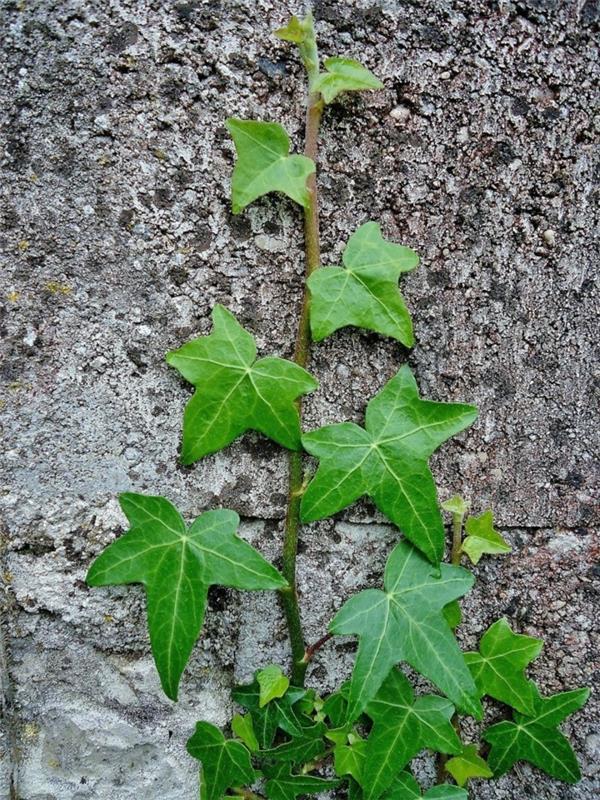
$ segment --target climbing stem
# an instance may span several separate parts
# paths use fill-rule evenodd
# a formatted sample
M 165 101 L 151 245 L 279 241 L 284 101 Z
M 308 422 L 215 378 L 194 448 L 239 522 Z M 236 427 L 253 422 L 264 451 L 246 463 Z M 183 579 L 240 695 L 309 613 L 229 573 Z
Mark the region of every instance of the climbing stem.
M 283 574 L 290 587 L 280 593 L 287 622 L 292 652 L 292 684 L 299 686 L 303 685 L 308 662 L 304 660 L 305 652 L 305 642 L 302 627 L 296 583 L 296 564 L 300 523 L 300 506 L 304 483 L 301 452 L 292 451 L 289 455 L 289 489 L 283 548 Z M 313 172 L 307 182 L 310 201 L 304 212 L 305 254 L 305 278 L 307 279 L 320 264 L 319 222 L 316 176 Z M 307 102 L 304 153 L 316 163 L 318 147 L 318 136 L 323 105 L 320 95 L 309 91 Z M 307 364 L 310 350 L 309 294 L 305 283 L 303 289 L 299 322 L 294 355 L 295 362 L 304 368 Z M 311 86 L 316 61 L 318 72 L 318 58 L 315 45 L 309 47 L 310 63 L 305 62 Z M 302 405 L 299 399 L 297 404 L 299 415 L 302 420 Z M 314 29 L 312 35 L 314 45 Z

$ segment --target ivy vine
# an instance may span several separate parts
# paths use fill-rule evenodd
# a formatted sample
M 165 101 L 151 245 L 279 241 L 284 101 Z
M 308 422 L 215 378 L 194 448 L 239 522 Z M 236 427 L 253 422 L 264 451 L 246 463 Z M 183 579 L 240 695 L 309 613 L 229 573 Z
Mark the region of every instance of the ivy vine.
M 347 326 L 363 328 L 413 346 L 412 320 L 398 287 L 400 276 L 418 265 L 417 253 L 385 239 L 376 221 L 363 223 L 348 240 L 340 266 L 321 265 L 316 175 L 318 135 L 322 110 L 342 92 L 376 90 L 384 85 L 358 61 L 340 57 L 326 59 L 321 72 L 312 16 L 294 17 L 274 35 L 297 45 L 308 76 L 305 153 L 291 154 L 288 133 L 278 123 L 233 119 L 226 121 L 238 155 L 232 178 L 232 208 L 236 214 L 262 195 L 280 191 L 304 209 L 306 279 L 293 362 L 272 356 L 258 357 L 254 337 L 220 304 L 212 310 L 213 331 L 167 354 L 167 361 L 196 389 L 184 411 L 181 459 L 187 465 L 223 448 L 252 428 L 289 450 L 289 490 L 281 574 L 236 533 L 240 517 L 232 510 L 208 510 L 188 525 L 167 498 L 125 493 L 119 499 L 131 528 L 95 559 L 86 578 L 91 586 L 140 583 L 146 590 L 150 643 L 164 693 L 176 701 L 180 680 L 202 627 L 210 585 L 279 592 L 288 624 L 292 655 L 289 677 L 278 664 L 258 670 L 251 684 L 236 687 L 232 696 L 242 711 L 233 717 L 228 735 L 207 721 L 198 722 L 187 751 L 200 762 L 201 800 L 232 798 L 287 800 L 332 789 L 351 800 L 465 800 L 468 780 L 501 775 L 519 761 L 527 761 L 559 780 L 574 783 L 581 777 L 574 752 L 558 726 L 586 703 L 589 691 L 581 688 L 544 698 L 525 670 L 540 653 L 542 641 L 514 632 L 505 618 L 494 622 L 481 638 L 477 652 L 462 653 L 454 633 L 462 617 L 458 601 L 473 587 L 474 575 L 460 564 L 464 555 L 475 565 L 484 555 L 509 553 L 510 547 L 494 527 L 491 509 L 472 517 L 463 498 L 455 497 L 442 505 L 452 516 L 452 563 L 444 563 L 445 527 L 428 458 L 450 437 L 470 426 L 478 414 L 473 405 L 422 400 L 412 371 L 405 365 L 366 406 L 364 427 L 344 421 L 302 434 L 302 395 L 317 390 L 317 381 L 306 371 L 311 341 L 318 342 Z M 310 647 L 304 640 L 296 585 L 296 557 L 300 524 L 330 516 L 366 495 L 404 535 L 388 556 L 382 589 L 367 589 L 349 598 L 331 621 L 328 634 Z M 355 636 L 359 643 L 351 678 L 326 698 L 304 685 L 306 666 L 332 636 Z M 483 729 L 483 744 L 462 741 L 458 714 L 483 719 L 482 698 L 514 716 Z M 424 793 L 409 770 L 412 759 L 425 749 L 438 754 L 438 784 Z M 439 693 L 416 694 L 401 665 L 408 665 L 428 679 Z M 311 481 L 305 479 L 302 449 L 319 461 Z

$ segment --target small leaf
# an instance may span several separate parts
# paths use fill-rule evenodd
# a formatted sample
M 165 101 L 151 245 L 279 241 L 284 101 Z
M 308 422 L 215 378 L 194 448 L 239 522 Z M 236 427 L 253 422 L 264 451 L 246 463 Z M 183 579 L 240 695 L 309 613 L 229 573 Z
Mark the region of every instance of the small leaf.
M 505 774 L 517 761 L 528 761 L 553 777 L 569 783 L 576 783 L 581 776 L 576 757 L 570 744 L 557 727 L 567 716 L 584 706 L 589 696 L 589 690 L 585 688 L 557 694 L 547 698 L 537 697 L 533 715 L 527 717 L 519 713 L 515 713 L 514 722 L 506 721 L 492 726 L 484 732 L 483 738 L 492 745 L 488 758 L 488 762 L 495 775 Z
M 212 309 L 213 330 L 210 335 L 200 337 L 167 354 L 166 361 L 180 372 L 182 376 L 196 387 L 196 391 L 185 407 L 181 462 L 189 464 L 228 445 L 247 430 L 256 430 L 289 449 L 300 450 L 300 422 L 295 400 L 301 395 L 314 390 L 318 384 L 311 375 L 295 363 L 276 357 L 267 357 L 256 360 L 256 346 L 253 336 L 242 327 L 231 313 L 219 304 Z
M 302 728 L 300 735 L 293 738 L 289 741 L 283 743 L 274 748 L 262 751 L 259 756 L 277 761 L 286 761 L 305 762 L 322 754 L 325 749 L 324 738 L 326 728 L 323 723 L 316 723 L 313 725 Z
M 282 698 L 275 698 L 264 707 L 260 707 L 260 688 L 256 678 L 252 683 L 235 687 L 232 693 L 234 701 L 251 711 L 255 733 L 262 749 L 267 749 L 272 745 L 275 734 L 278 728 L 292 736 L 302 736 L 304 727 L 311 725 L 311 720 L 300 713 L 296 704 L 305 696 L 305 690 L 291 687 Z
M 241 787 L 251 784 L 256 778 L 248 750 L 239 742 L 226 739 L 218 728 L 207 722 L 198 722 L 194 733 L 187 743 L 187 749 L 191 756 L 201 761 L 201 800 L 220 800 L 226 790 L 233 787 Z
M 201 514 L 189 528 L 175 507 L 165 498 L 129 493 L 119 495 L 120 505 L 132 528 L 115 541 L 96 558 L 89 569 L 86 580 L 90 586 L 142 583 L 146 588 L 148 621 L 152 651 L 163 689 L 169 698 L 176 700 L 180 678 L 202 627 L 209 587 L 214 584 L 251 590 L 283 588 L 288 583 L 256 550 L 236 535 L 239 518 L 235 512 L 227 510 L 209 511 Z
M 478 755 L 477 749 L 476 745 L 467 745 L 461 754 L 450 759 L 446 763 L 445 768 L 462 788 L 469 780 L 475 778 L 489 778 L 493 776 L 493 773 L 488 766 L 485 760 Z
M 310 207 L 310 198 L 306 183 L 307 177 L 315 171 L 315 165 L 312 160 L 302 155 L 289 155 L 290 143 L 289 136 L 280 124 L 230 118 L 225 125 L 233 138 L 237 153 L 237 158 L 232 177 L 232 209 L 234 214 L 240 213 L 245 207 L 261 196 L 274 191 L 282 192 L 303 207 Z
M 537 689 L 533 683 L 524 676 L 524 668 L 539 655 L 543 645 L 542 640 L 528 636 L 513 633 L 506 619 L 501 618 L 488 629 L 481 639 L 479 652 L 470 652 L 465 654 L 465 658 L 478 689 L 480 696 L 487 695 L 507 704 L 524 713 L 532 714 L 537 698 Z
M 287 25 L 274 31 L 274 35 L 278 38 L 285 41 L 301 44 L 306 39 L 306 31 L 302 22 L 294 15 L 292 15 Z
M 444 616 L 449 626 L 454 631 L 462 621 L 462 612 L 459 601 L 455 600 L 445 606 L 443 610 Z
M 493 516 L 491 509 L 478 516 L 472 516 L 467 519 L 465 525 L 466 537 L 462 545 L 462 551 L 468 555 L 473 564 L 477 564 L 483 554 L 500 554 L 510 552 L 511 547 L 493 526 Z
M 335 728 L 341 727 L 347 718 L 349 682 L 345 682 L 339 689 L 328 696 L 325 701 L 322 710 L 323 714 L 329 719 Z
M 455 514 L 463 515 L 467 513 L 470 503 L 458 495 L 456 495 L 440 504 L 445 511 Z
M 391 784 L 395 776 L 424 748 L 443 753 L 461 753 L 461 743 L 451 723 L 454 707 L 447 699 L 433 695 L 426 695 L 415 698 L 412 687 L 401 671 L 393 668 L 376 695 L 366 709 L 374 724 L 367 740 L 366 758 L 362 778 L 362 784 L 365 800 L 377 800 Z
M 305 523 L 332 515 L 364 495 L 370 496 L 381 511 L 434 563 L 439 563 L 443 556 L 445 537 L 444 527 L 437 501 L 436 487 L 427 460 L 443 442 L 469 425 L 476 419 L 477 411 L 473 405 L 432 402 L 420 398 L 414 377 L 409 367 L 405 365 L 367 405 L 365 428 L 349 423 L 329 425 L 304 435 L 302 439 L 305 449 L 320 460 L 319 469 L 302 497 L 301 516 Z
M 330 625 L 330 631 L 337 635 L 356 634 L 359 638 L 359 646 L 350 685 L 348 721 L 356 719 L 374 697 L 393 666 L 404 660 L 434 683 L 455 705 L 479 719 L 482 713 L 475 686 L 458 645 L 441 611 L 447 603 L 469 591 L 474 581 L 472 574 L 462 568 L 444 564 L 433 568 L 414 547 L 402 540 L 393 550 L 386 565 L 384 581 L 385 591 L 369 589 L 351 597 L 339 611 Z
M 334 766 L 336 774 L 341 777 L 349 775 L 360 785 L 362 782 L 362 775 L 366 758 L 367 746 L 367 742 L 359 737 L 355 737 L 355 739 L 352 743 L 335 745 L 334 754 Z
M 289 680 L 282 672 L 281 668 L 276 665 L 271 665 L 259 671 L 256 676 L 260 689 L 259 707 L 262 708 L 273 699 L 283 697 L 289 686 Z
M 358 228 L 348 241 L 342 259 L 345 267 L 323 267 L 312 273 L 307 282 L 311 293 L 310 320 L 313 339 L 318 342 L 339 329 L 350 325 L 374 331 L 395 338 L 407 347 L 411 347 L 414 343 L 412 324 L 408 310 L 398 289 L 398 281 L 401 273 L 415 268 L 420 260 L 412 249 L 384 240 L 378 223 L 368 222 Z
M 266 796 L 272 800 L 294 800 L 298 795 L 312 794 L 332 789 L 338 786 L 340 781 L 320 778 L 304 774 L 292 774 L 288 764 L 281 764 L 273 768 L 265 768 L 265 774 L 269 779 L 265 786 Z
M 233 717 L 231 724 L 232 730 L 236 736 L 244 742 L 251 752 L 259 751 L 259 743 L 256 737 L 254 730 L 252 718 L 250 714 L 243 715 L 237 714 Z
M 384 88 L 384 84 L 369 70 L 354 59 L 339 57 L 332 57 L 325 60 L 324 65 L 327 71 L 319 74 L 312 87 L 312 91 L 321 93 L 326 104 L 330 103 L 341 93 L 347 91 L 358 91 L 378 89 Z

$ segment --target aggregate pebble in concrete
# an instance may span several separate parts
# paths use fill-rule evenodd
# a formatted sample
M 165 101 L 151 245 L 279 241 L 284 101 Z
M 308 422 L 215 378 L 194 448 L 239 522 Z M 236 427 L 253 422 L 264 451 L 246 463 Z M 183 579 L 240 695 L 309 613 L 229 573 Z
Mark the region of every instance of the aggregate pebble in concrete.
M 58 2 L 7 2 L 1 5 L 2 196 L 0 323 L 2 334 L 2 438 L 3 641 L 0 650 L 5 724 L 0 731 L 0 795 L 28 800 L 115 800 L 143 796 L 181 800 L 197 796 L 197 770 L 183 746 L 199 717 L 224 725 L 232 712 L 228 688 L 262 664 L 287 658 L 285 626 L 272 595 L 213 590 L 204 633 L 185 675 L 179 704 L 164 699 L 151 663 L 140 589 L 87 590 L 83 581 L 88 564 L 125 524 L 114 496 L 123 489 L 165 494 L 190 518 L 208 506 L 233 507 L 245 517 L 241 533 L 277 563 L 286 493 L 285 453 L 253 433 L 189 470 L 176 465 L 182 411 L 190 390 L 164 362 L 165 351 L 210 330 L 210 308 L 224 302 L 256 336 L 260 352 L 291 356 L 302 282 L 301 216 L 285 198 L 261 199 L 238 218 L 230 215 L 228 197 L 233 151 L 223 123 L 231 115 L 283 122 L 297 147 L 302 146 L 302 74 L 294 51 L 268 34 L 299 7 L 269 0 Z M 513 557 L 481 563 L 461 634 L 469 648 L 492 620 L 504 613 L 521 632 L 544 636 L 547 644 L 533 671 L 546 693 L 594 683 L 598 667 L 598 632 L 593 603 L 598 580 L 596 426 L 597 190 L 597 0 L 437 0 L 322 2 L 314 7 L 322 53 L 357 57 L 383 79 L 385 91 L 340 99 L 324 115 L 320 164 L 323 264 L 335 264 L 350 233 L 367 218 L 379 221 L 386 235 L 419 251 L 423 263 L 402 285 L 415 322 L 417 345 L 411 353 L 378 336 L 347 329 L 315 347 L 310 367 L 322 385 L 306 405 L 306 429 L 341 419 L 361 420 L 366 402 L 407 359 L 426 397 L 474 402 L 481 408 L 478 423 L 442 449 L 432 462 L 442 497 L 463 492 L 479 511 L 492 503 L 498 523 L 515 547 Z M 380 583 L 383 563 L 396 535 L 368 503 L 359 503 L 337 518 L 304 529 L 298 570 L 308 637 L 317 638 L 343 600 L 359 588 Z M 498 781 L 475 783 L 471 796 L 479 800 L 524 797 L 588 800 L 599 793 L 596 697 L 567 724 L 585 776 L 577 787 L 563 787 L 525 765 Z M 310 675 L 315 685 L 331 689 L 351 668 L 353 647 L 344 641 L 322 651 Z

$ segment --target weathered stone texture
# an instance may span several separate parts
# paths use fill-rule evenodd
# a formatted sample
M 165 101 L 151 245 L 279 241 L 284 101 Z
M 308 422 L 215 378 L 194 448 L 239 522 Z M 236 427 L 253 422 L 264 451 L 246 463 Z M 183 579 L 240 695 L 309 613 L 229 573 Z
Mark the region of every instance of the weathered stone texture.
M 189 517 L 210 506 L 232 506 L 246 518 L 241 532 L 277 561 L 286 488 L 285 454 L 255 434 L 188 470 L 176 465 L 181 412 L 190 390 L 164 362 L 165 351 L 208 329 L 211 305 L 224 302 L 256 334 L 261 352 L 291 356 L 303 267 L 300 214 L 286 199 L 269 197 L 234 219 L 227 206 L 233 149 L 223 126 L 227 115 L 282 121 L 301 147 L 303 90 L 301 69 L 293 49 L 268 34 L 298 7 L 269 0 L 58 2 L 0 2 L 2 123 L 1 180 L 2 479 L 3 683 L 6 689 L 0 795 L 25 800 L 110 800 L 142 797 L 187 800 L 197 795 L 197 774 L 183 747 L 197 718 L 225 724 L 231 711 L 229 686 L 263 663 L 287 658 L 285 629 L 273 595 L 213 591 L 205 633 L 187 670 L 177 706 L 162 697 L 150 659 L 141 594 L 137 588 L 88 591 L 83 581 L 87 564 L 124 526 L 114 495 L 125 489 L 166 494 Z M 320 0 L 314 8 L 323 53 L 359 57 L 385 81 L 385 91 L 337 101 L 324 115 L 320 164 L 323 262 L 334 265 L 349 234 L 364 220 L 377 219 L 389 237 L 418 249 L 423 264 L 403 282 L 416 327 L 417 345 L 411 353 L 375 335 L 346 330 L 315 347 L 311 367 L 322 386 L 306 405 L 306 427 L 344 419 L 360 420 L 366 402 L 408 357 L 424 393 L 434 399 L 476 401 L 480 420 L 433 459 L 441 494 L 465 493 L 478 511 L 491 503 L 515 550 L 511 558 L 482 562 L 462 633 L 469 647 L 493 618 L 505 613 L 520 631 L 546 637 L 546 646 L 533 671 L 546 692 L 593 684 L 598 666 L 597 590 L 598 558 L 594 413 L 598 378 L 594 349 L 597 284 L 597 42 L 599 11 L 597 0 L 396 0 L 339 2 Z M 376 585 L 396 534 L 363 502 L 334 520 L 305 528 L 299 564 L 303 607 L 309 638 L 318 637 L 341 602 L 362 585 Z M 499 781 L 474 785 L 472 798 L 559 798 L 587 800 L 597 796 L 600 740 L 596 697 L 567 725 L 585 772 L 580 786 L 567 788 L 524 766 Z M 316 685 L 329 689 L 351 668 L 352 649 L 347 641 L 323 649 L 311 673 Z

